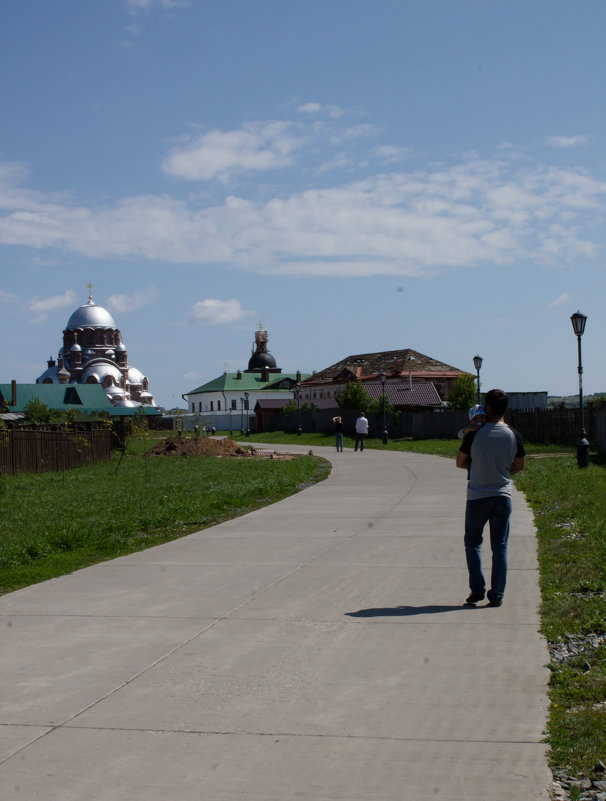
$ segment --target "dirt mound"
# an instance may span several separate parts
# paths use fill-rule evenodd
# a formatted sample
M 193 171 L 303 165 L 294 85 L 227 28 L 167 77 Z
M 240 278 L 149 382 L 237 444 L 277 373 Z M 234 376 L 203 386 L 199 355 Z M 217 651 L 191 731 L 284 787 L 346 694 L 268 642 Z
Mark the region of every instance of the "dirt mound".
M 164 439 L 148 451 L 148 455 L 155 456 L 203 455 L 224 458 L 251 458 L 255 454 L 250 450 L 246 449 L 230 439 L 214 439 L 207 437 L 181 437 L 174 435 Z

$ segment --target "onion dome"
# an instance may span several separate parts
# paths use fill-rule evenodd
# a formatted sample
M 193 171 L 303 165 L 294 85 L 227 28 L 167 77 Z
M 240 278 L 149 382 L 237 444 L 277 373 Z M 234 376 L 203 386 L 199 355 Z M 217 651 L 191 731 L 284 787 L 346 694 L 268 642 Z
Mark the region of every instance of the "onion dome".
M 82 383 L 86 383 L 89 377 L 91 377 L 102 383 L 107 376 L 111 377 L 115 383 L 119 384 L 122 377 L 122 373 L 118 367 L 108 362 L 99 360 L 93 362 L 87 366 L 83 373 L 81 380 Z
M 111 314 L 104 308 L 95 304 L 91 299 L 88 303 L 81 306 L 73 312 L 68 321 L 66 328 L 70 330 L 78 328 L 86 329 L 87 328 L 101 328 L 105 329 L 110 328 L 115 328 L 116 324 Z
M 128 369 L 127 379 L 128 377 L 128 382 L 132 385 L 139 385 L 143 384 L 145 377 L 138 369 L 132 367 Z
M 276 367 L 276 362 L 273 356 L 268 352 L 256 352 L 251 357 L 248 363 L 248 371 L 260 371 L 265 368 L 269 368 L 271 369 Z

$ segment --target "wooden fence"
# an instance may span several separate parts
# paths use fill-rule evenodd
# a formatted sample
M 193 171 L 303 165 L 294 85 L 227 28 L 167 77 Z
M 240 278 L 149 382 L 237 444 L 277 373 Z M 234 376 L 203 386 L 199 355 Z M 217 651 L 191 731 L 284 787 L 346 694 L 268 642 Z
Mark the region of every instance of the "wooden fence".
M 94 429 L 71 431 L 60 431 L 21 429 L 16 428 L 0 432 L 0 474 L 14 474 L 27 472 L 39 474 L 48 471 L 59 471 L 99 461 L 109 461 L 111 457 L 111 431 L 104 429 Z
M 506 420 L 521 433 L 525 441 L 535 443 L 574 446 L 580 437 L 579 408 L 558 407 L 547 409 L 538 409 L 526 412 L 511 409 L 506 412 Z M 457 431 L 468 423 L 468 412 L 453 410 L 407 412 L 387 415 L 387 428 L 390 438 L 405 438 L 410 437 L 415 439 L 456 437 Z M 353 434 L 357 411 L 344 409 L 310 410 L 301 410 L 300 420 L 303 431 L 334 432 L 333 417 L 337 414 L 342 416 L 346 433 Z M 606 457 L 606 405 L 599 406 L 588 404 L 584 410 L 584 425 L 591 449 L 596 449 Z M 296 412 L 278 413 L 263 420 L 264 431 L 284 430 L 293 432 L 297 430 L 299 417 Z M 370 437 L 380 437 L 383 429 L 382 415 L 369 415 Z

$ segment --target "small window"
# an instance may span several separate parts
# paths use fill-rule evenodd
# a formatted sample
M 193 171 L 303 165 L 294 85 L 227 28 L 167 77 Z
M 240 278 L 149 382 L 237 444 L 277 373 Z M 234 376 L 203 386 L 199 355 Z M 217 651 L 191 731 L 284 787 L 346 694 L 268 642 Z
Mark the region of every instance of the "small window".
M 237 401 L 234 399 L 232 399 L 231 404 L 231 409 L 233 410 L 237 410 Z
M 198 411 L 201 412 L 202 410 L 202 402 L 199 402 L 198 405 Z
M 221 402 L 219 399 L 217 402 L 217 410 L 220 411 L 221 409 Z
M 213 411 L 213 401 L 210 401 L 210 411 Z
M 192 403 L 192 412 L 195 412 L 195 403 Z

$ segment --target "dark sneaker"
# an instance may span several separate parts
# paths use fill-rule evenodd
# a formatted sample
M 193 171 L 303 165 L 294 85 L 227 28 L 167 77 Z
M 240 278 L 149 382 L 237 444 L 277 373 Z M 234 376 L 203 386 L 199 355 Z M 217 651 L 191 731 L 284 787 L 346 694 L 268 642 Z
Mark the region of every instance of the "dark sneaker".
M 477 594 L 471 593 L 467 598 L 465 602 L 465 604 L 474 604 L 484 600 L 484 594 Z
M 499 599 L 495 599 L 491 600 L 489 598 L 489 606 L 494 607 L 498 607 L 502 606 L 503 602 L 503 601 Z

